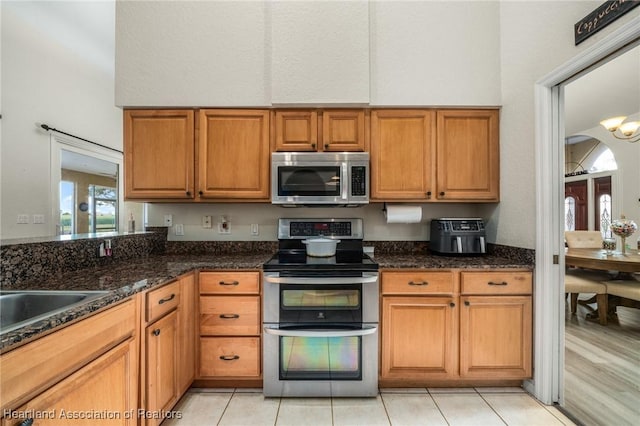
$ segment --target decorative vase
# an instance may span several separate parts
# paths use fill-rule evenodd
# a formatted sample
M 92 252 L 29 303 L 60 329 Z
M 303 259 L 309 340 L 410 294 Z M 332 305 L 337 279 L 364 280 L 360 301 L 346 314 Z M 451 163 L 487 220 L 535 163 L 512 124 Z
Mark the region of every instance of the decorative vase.
M 617 236 L 621 237 L 621 245 L 622 243 L 621 252 L 623 255 L 626 254 L 626 238 L 632 235 L 637 229 L 637 225 L 631 220 L 627 220 L 624 215 L 621 215 L 621 218 L 613 221 L 610 226 L 611 231 Z

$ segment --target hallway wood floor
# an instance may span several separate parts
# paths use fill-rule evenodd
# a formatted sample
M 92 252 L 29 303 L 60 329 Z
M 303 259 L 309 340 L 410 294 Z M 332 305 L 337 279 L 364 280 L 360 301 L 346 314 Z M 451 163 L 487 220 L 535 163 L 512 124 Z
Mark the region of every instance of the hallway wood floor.
M 577 315 L 571 315 L 567 302 L 565 328 L 564 409 L 584 425 L 604 425 L 608 426 L 637 425 L 640 418 L 640 309 L 618 307 L 618 323 L 613 322 L 604 327 L 596 321 L 586 320 L 585 315 L 594 310 L 589 306 L 578 305 Z M 588 295 L 581 295 L 581 299 L 586 299 Z

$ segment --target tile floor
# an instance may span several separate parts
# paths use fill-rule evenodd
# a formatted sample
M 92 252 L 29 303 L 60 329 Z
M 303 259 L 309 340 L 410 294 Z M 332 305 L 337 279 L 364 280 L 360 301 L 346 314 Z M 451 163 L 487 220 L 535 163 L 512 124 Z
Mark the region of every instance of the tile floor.
M 191 389 L 174 408 L 175 418 L 166 420 L 162 426 L 203 425 L 235 425 L 239 426 L 280 425 L 312 426 L 319 425 L 468 425 L 522 425 L 549 426 L 575 425 L 556 408 L 543 405 L 520 388 L 411 388 L 407 389 L 382 389 L 376 398 L 264 398 L 260 389 Z

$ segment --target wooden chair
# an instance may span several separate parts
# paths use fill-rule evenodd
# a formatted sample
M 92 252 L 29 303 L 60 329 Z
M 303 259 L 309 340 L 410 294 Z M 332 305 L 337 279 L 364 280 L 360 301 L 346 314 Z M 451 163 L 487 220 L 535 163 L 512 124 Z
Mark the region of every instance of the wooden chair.
M 607 320 L 608 302 L 607 287 L 602 281 L 610 279 L 609 275 L 601 272 L 577 269 L 570 269 L 565 272 L 565 293 L 570 293 L 570 303 L 571 313 L 575 314 L 577 310 L 578 299 L 579 293 L 595 293 L 598 312 L 598 317 L 600 325 L 607 325 Z
M 608 275 L 595 271 L 591 271 L 579 269 L 567 269 L 565 275 L 565 292 L 570 294 L 571 300 L 571 313 L 576 314 L 579 293 L 595 293 L 598 310 L 599 322 L 603 325 L 607 324 L 607 294 L 606 286 L 599 281 L 611 279 Z M 565 231 L 565 240 L 569 248 L 602 248 L 603 237 L 600 231 Z
M 622 306 L 636 308 L 640 308 L 640 282 L 633 279 L 628 279 L 624 280 L 611 280 L 602 282 L 606 285 L 608 295 L 617 296 L 617 298 L 612 298 L 611 314 L 614 314 L 617 306 Z

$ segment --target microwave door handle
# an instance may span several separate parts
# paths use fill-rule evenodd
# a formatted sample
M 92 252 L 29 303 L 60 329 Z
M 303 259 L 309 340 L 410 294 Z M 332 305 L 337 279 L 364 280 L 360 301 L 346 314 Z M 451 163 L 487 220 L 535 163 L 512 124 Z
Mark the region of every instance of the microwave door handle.
M 292 330 L 285 330 L 277 328 L 268 327 L 264 327 L 264 330 L 267 334 L 285 337 L 353 337 L 369 335 L 373 334 L 377 332 L 377 326 L 372 326 L 370 327 L 366 326 L 356 330 L 333 330 L 329 329 L 323 330 L 316 330 L 316 331 L 300 329 Z
M 348 200 L 349 191 L 350 183 L 351 185 L 349 174 L 348 162 L 343 162 L 341 168 L 341 178 L 340 182 L 341 190 L 341 199 L 345 201 Z
M 265 275 L 264 278 L 266 282 L 274 284 L 327 284 L 331 285 L 354 284 L 360 284 L 375 283 L 378 279 L 378 275 L 371 275 L 365 274 L 361 277 L 330 277 L 320 278 L 316 277 L 312 278 L 308 277 L 284 277 Z
M 480 247 L 481 253 L 486 253 L 485 238 L 484 236 L 480 236 Z

